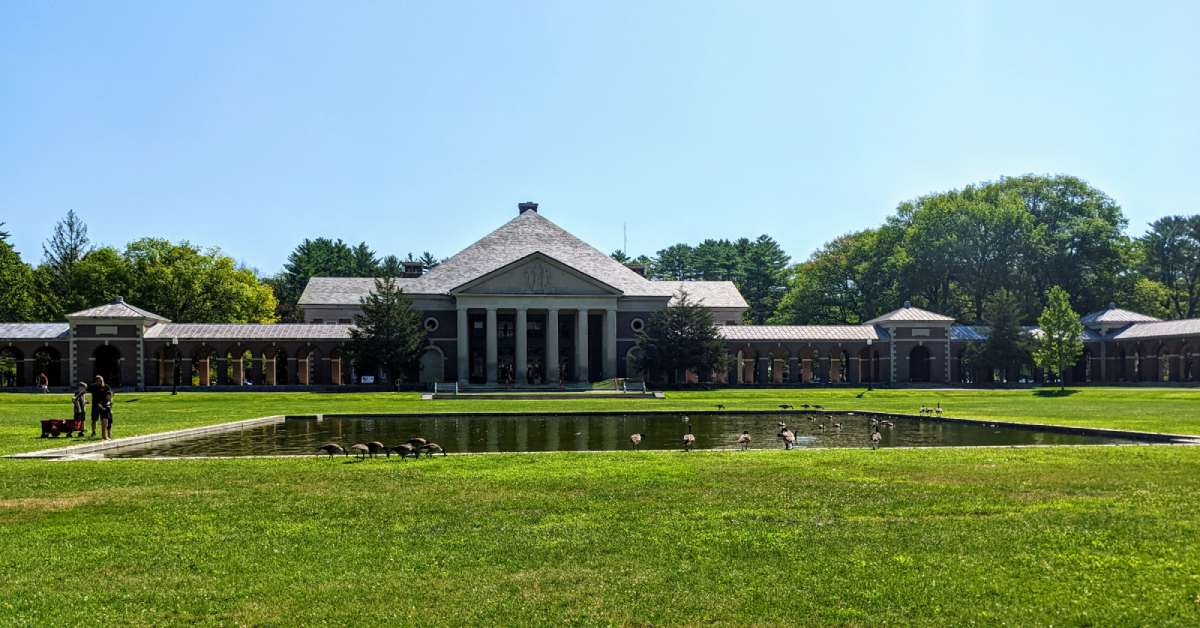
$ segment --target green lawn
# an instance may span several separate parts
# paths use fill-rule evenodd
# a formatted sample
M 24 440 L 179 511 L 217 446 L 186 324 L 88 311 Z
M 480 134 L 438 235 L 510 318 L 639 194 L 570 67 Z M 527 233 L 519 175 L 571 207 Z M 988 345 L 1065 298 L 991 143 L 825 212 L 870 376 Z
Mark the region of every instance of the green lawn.
M 1035 624 L 1200 624 L 1200 448 L 1184 446 L 1039 448 L 507 454 L 361 463 L 321 459 L 0 461 L 0 625 L 406 623 L 464 624 Z M 905 411 L 940 401 L 951 415 L 1200 434 L 1200 391 L 1193 389 L 1088 389 L 1061 396 L 1039 391 L 826 390 L 731 390 L 670 394 L 667 400 L 421 402 L 412 394 L 229 393 L 123 394 L 117 398 L 117 436 L 274 414 L 369 412 L 636 410 L 771 409 L 780 403 L 820 403 L 830 409 Z M 0 452 L 8 453 L 67 443 L 37 439 L 36 420 L 70 410 L 65 395 L 0 394 Z
M 0 461 L 0 523 L 5 549 L 0 558 L 0 625 L 224 623 L 294 625 L 307 623 L 564 624 L 821 624 L 1198 625 L 1200 615 L 1200 449 L 1179 446 L 1022 449 L 682 452 L 465 456 L 413 462 L 300 459 L 69 462 Z
M 174 397 L 166 393 L 121 394 L 116 398 L 114 435 L 125 436 L 275 414 L 358 412 L 443 412 L 498 411 L 503 412 L 625 410 L 681 410 L 714 409 L 719 402 L 731 410 L 776 408 L 779 403 L 825 405 L 828 409 L 889 411 L 914 413 L 921 404 L 941 403 L 949 416 L 1011 420 L 1177 433 L 1200 434 L 1200 388 L 1082 388 L 1061 396 L 1054 389 L 1018 390 L 878 390 L 840 389 L 732 389 L 692 392 L 669 392 L 665 400 L 531 400 L 421 401 L 416 393 L 338 393 L 183 393 Z M 61 444 L 39 439 L 38 419 L 70 415 L 70 399 L 68 395 L 0 394 L 0 455 Z

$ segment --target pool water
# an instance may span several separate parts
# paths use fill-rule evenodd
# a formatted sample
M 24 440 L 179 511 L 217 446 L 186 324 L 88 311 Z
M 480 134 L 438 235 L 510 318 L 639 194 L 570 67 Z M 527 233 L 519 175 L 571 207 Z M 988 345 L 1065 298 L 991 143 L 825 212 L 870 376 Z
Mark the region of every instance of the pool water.
M 640 449 L 680 449 L 687 424 L 696 437 L 695 449 L 738 449 L 737 438 L 745 430 L 752 436 L 751 449 L 783 449 L 783 442 L 777 435 L 782 420 L 797 434 L 796 448 L 831 447 L 860 448 L 871 447 L 872 415 L 845 413 L 769 415 L 760 414 L 708 413 L 686 416 L 678 414 L 596 415 L 415 416 L 294 418 L 238 430 L 116 448 L 103 452 L 107 457 L 313 455 L 319 446 L 333 441 L 347 448 L 352 444 L 379 441 L 391 447 L 417 435 L 439 444 L 451 453 L 496 452 L 631 450 L 630 434 L 645 433 Z M 981 423 L 966 423 L 892 416 L 895 427 L 881 427 L 881 447 L 901 447 L 1132 444 L 1150 441 L 1096 434 L 1064 432 Z

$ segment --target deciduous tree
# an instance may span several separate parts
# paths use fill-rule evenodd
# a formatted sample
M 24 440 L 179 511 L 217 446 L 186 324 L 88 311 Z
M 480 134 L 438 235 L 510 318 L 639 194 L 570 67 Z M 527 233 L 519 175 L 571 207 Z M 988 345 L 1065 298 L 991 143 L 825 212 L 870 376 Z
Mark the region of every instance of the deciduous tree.
M 1069 367 L 1075 364 L 1083 352 L 1083 327 L 1078 314 L 1072 309 L 1068 293 L 1060 286 L 1052 286 L 1046 293 L 1046 306 L 1038 320 L 1039 332 L 1036 349 L 1033 354 L 1035 362 L 1038 366 L 1049 371 L 1059 378 L 1060 389 L 1065 387 L 1063 375 Z

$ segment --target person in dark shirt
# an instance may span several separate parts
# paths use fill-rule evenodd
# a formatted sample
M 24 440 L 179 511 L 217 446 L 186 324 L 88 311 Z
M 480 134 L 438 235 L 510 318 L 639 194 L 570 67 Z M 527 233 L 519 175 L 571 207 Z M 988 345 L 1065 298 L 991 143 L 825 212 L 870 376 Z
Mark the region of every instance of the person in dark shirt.
M 73 397 L 73 417 L 78 423 L 81 434 L 83 427 L 86 417 L 85 407 L 86 401 L 85 396 L 87 392 L 87 385 L 83 382 L 79 382 L 77 389 Z M 95 426 L 93 422 L 92 436 L 94 437 L 95 433 Z
M 112 397 L 112 389 L 106 385 L 102 376 L 96 375 L 93 384 L 88 387 L 87 391 L 91 396 L 92 435 L 95 436 L 95 425 L 99 418 L 101 425 L 101 439 L 107 439 L 110 434 L 112 417 L 111 413 Z

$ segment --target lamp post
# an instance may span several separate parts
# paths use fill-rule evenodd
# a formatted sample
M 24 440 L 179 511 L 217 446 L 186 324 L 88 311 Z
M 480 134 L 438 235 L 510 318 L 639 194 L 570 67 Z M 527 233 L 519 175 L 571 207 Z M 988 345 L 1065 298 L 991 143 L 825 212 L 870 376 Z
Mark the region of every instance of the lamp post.
M 177 390 L 180 374 L 180 370 L 178 350 L 178 337 L 171 337 L 171 343 L 173 350 L 173 362 L 172 395 L 177 395 Z

